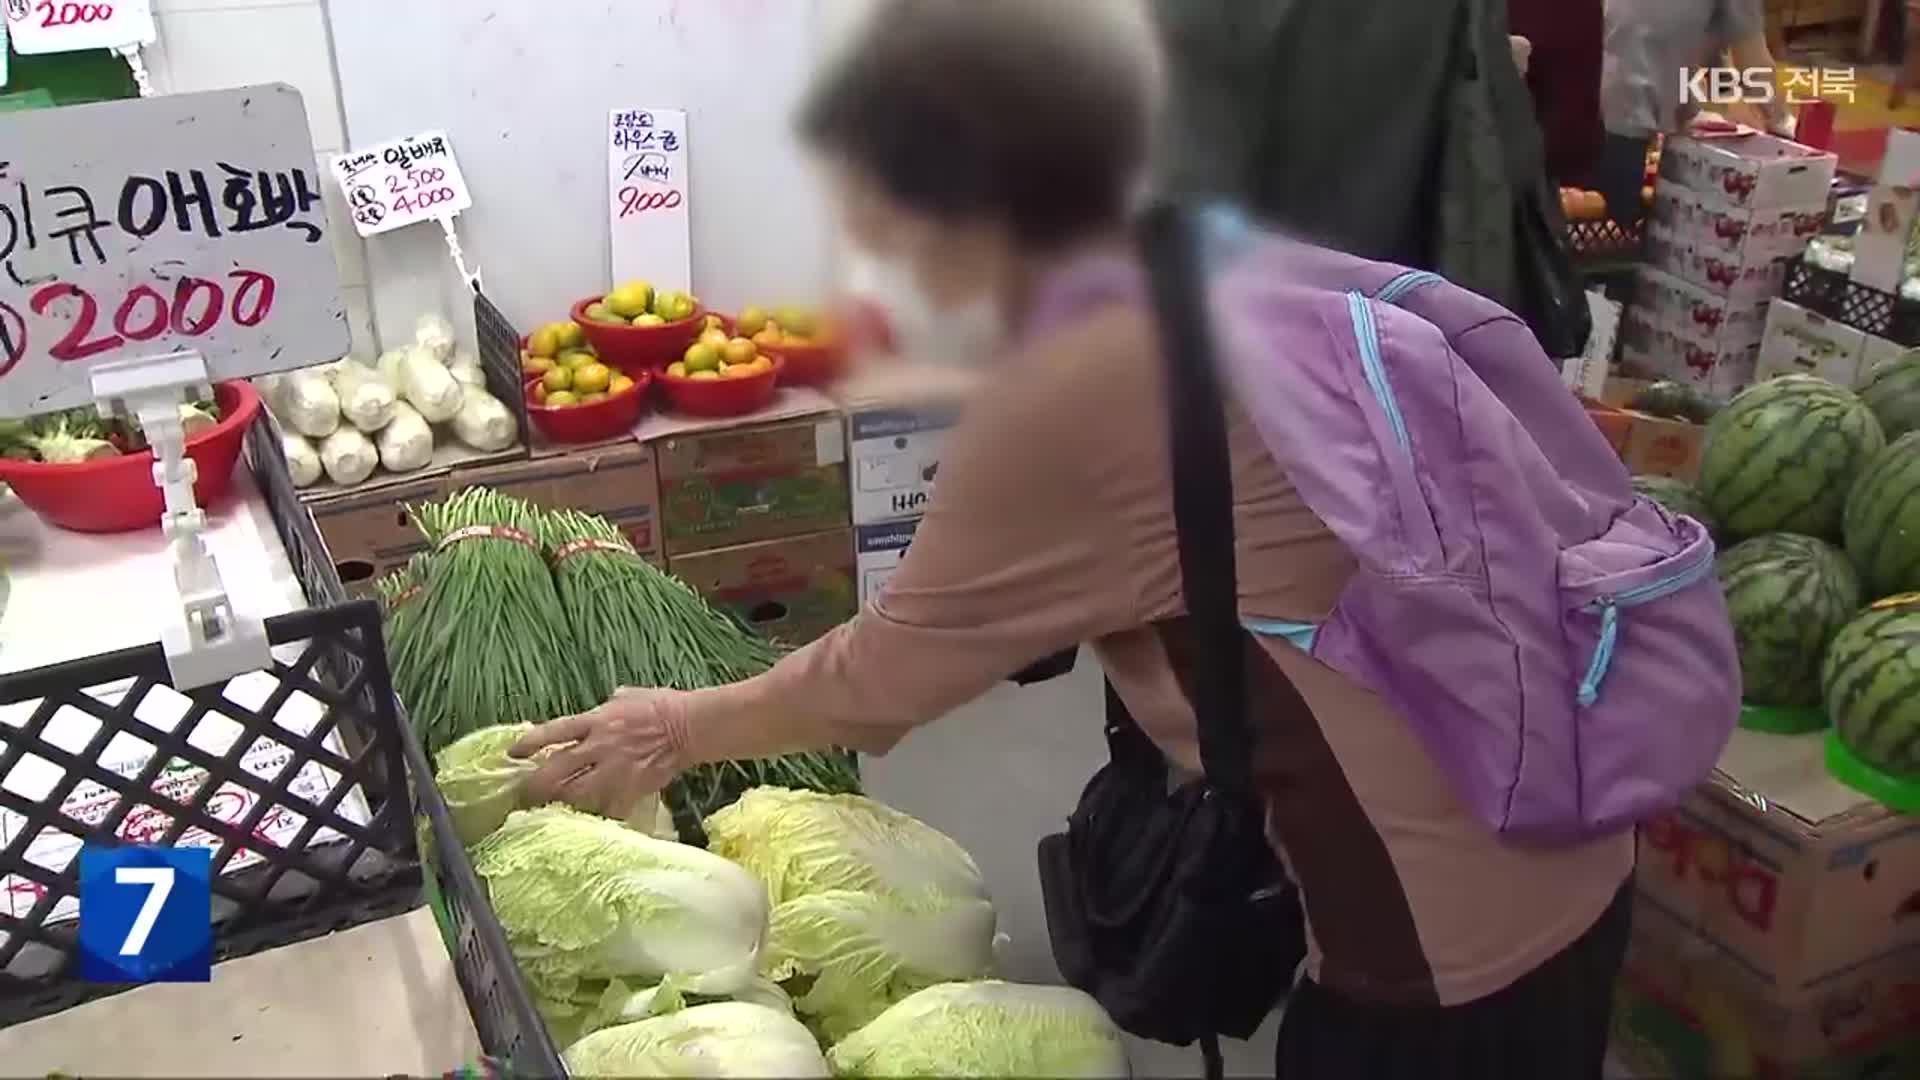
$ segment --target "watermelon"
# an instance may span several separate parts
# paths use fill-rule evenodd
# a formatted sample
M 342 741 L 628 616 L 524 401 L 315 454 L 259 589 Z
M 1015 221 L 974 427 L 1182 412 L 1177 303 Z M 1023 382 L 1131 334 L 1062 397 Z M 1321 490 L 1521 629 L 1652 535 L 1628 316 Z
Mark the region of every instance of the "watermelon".
M 1838 540 L 1846 497 L 1857 475 L 1886 444 L 1877 419 L 1853 392 L 1809 375 L 1788 375 L 1755 385 L 1740 394 L 1707 425 L 1699 486 L 1719 525 L 1734 539 L 1774 532 L 1790 532 Z
M 1920 779 L 1920 594 L 1908 594 L 1880 600 L 1842 629 L 1830 646 L 1823 670 L 1825 704 L 1839 737 L 1860 760 L 1894 776 Z
M 1850 492 L 1843 521 L 1847 549 L 1872 597 L 1920 590 L 1920 430 L 1903 435 L 1872 459 Z
M 1632 489 L 1673 513 L 1691 517 L 1705 525 L 1710 533 L 1717 532 L 1712 514 L 1704 499 L 1694 486 L 1676 478 L 1650 475 L 1632 477 Z
M 1793 707 L 1816 705 L 1821 699 L 1820 665 L 1829 641 L 1859 609 L 1862 601 L 1859 579 L 1844 553 L 1821 539 L 1778 532 L 1746 541 L 1720 554 L 1715 563 L 1735 633 L 1742 672 L 1744 701 L 1755 705 Z
M 1887 438 L 1891 440 L 1920 428 L 1920 349 L 1912 349 L 1875 366 L 1859 385 L 1858 394 L 1879 421 Z

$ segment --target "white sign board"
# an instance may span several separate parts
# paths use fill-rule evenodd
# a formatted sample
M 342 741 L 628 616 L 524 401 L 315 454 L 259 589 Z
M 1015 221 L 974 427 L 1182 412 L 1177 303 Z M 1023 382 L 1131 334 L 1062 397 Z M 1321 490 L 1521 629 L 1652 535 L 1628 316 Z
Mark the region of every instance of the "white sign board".
M 73 2 L 69 0 L 4 0 L 5 14 L 14 50 L 24 55 L 32 55 L 152 43 L 157 37 L 149 0 L 109 0 L 105 2 Z
M 198 351 L 214 378 L 236 378 L 308 366 L 347 354 L 350 338 L 306 114 L 299 93 L 284 84 L 0 114 L 0 416 L 21 416 L 93 401 L 89 371 L 99 364 L 187 350 Z
M 333 158 L 332 169 L 353 215 L 355 227 L 360 236 L 369 237 L 423 222 L 449 219 L 472 206 L 472 200 L 445 132 L 437 130 L 387 142 Z
M 690 214 L 686 113 L 672 109 L 615 109 L 610 112 L 608 147 L 609 182 L 608 186 L 612 282 L 646 280 L 657 288 L 691 291 Z

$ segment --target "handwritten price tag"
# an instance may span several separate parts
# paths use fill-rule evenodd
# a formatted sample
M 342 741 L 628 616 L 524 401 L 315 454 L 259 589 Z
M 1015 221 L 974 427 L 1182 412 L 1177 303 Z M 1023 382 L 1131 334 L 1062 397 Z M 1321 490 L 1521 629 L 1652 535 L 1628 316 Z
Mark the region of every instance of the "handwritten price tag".
M 288 87 L 256 87 L 107 103 L 80 109 L 0 113 L 0 416 L 19 416 L 91 401 L 90 369 L 98 364 L 193 349 L 218 379 L 261 374 L 309 365 L 342 355 L 350 344 L 318 174 L 299 94 Z
M 686 114 L 674 109 L 614 109 L 609 116 L 609 212 L 613 281 L 643 280 L 665 289 L 691 289 L 689 188 L 687 162 Z
M 151 43 L 157 37 L 149 0 L 107 0 L 103 2 L 75 2 L 71 0 L 2 0 L 13 49 L 23 55 L 31 55 Z
M 332 168 L 344 194 L 359 236 L 370 237 L 422 222 L 445 220 L 472 206 L 472 199 L 454 156 L 450 142 L 443 131 L 428 131 L 411 137 L 395 140 L 333 158 Z

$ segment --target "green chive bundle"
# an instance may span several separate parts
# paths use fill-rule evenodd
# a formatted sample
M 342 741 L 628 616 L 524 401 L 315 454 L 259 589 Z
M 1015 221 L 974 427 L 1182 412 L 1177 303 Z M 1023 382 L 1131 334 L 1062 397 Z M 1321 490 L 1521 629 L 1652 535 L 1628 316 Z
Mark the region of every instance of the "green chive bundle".
M 582 664 L 539 542 L 540 515 L 530 504 L 488 489 L 468 488 L 440 502 L 413 508 L 414 520 L 435 551 L 424 567 L 424 592 L 400 611 L 417 608 L 389 646 L 396 687 L 429 754 L 466 734 L 499 724 L 543 721 L 589 709 L 603 700 Z
M 391 652 L 395 641 L 410 636 L 423 606 L 420 602 L 425 590 L 427 566 L 430 557 L 424 553 L 413 556 L 405 566 L 381 578 L 375 583 L 383 618 L 383 634 Z
M 732 683 L 763 672 L 777 660 L 781 651 L 711 606 L 694 589 L 642 560 L 615 526 L 601 518 L 569 509 L 545 513 L 541 527 L 559 596 L 583 662 L 602 699 L 622 686 L 695 690 Z M 752 786 L 770 785 L 835 793 L 860 792 L 856 758 L 844 751 L 825 751 L 697 767 L 682 775 L 668 796 L 683 837 L 697 838 L 699 822 Z

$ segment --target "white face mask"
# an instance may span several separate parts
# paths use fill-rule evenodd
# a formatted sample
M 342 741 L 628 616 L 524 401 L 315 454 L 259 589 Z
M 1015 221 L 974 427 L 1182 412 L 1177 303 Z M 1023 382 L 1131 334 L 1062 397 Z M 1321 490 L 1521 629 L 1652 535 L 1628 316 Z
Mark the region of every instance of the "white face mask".
M 1006 342 L 1007 329 L 998 301 L 986 295 L 959 307 L 943 309 L 935 305 L 919 285 L 911 266 L 901 260 L 886 260 L 857 252 L 849 259 L 847 289 L 852 296 L 876 307 L 884 318 L 904 361 L 954 366 L 977 366 L 990 362 Z

